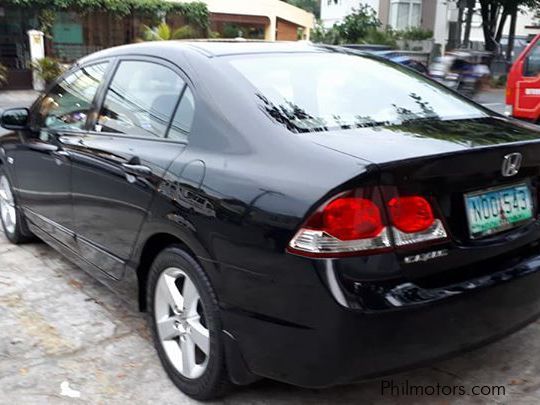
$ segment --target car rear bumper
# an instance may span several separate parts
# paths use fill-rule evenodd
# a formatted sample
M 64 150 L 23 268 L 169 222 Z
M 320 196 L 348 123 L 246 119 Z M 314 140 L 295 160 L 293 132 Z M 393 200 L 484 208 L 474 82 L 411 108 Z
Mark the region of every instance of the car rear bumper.
M 248 369 L 257 375 L 301 386 L 317 388 L 347 383 L 391 373 L 416 366 L 479 346 L 504 336 L 530 323 L 540 315 L 540 255 L 529 257 L 509 268 L 475 280 L 469 280 L 461 286 L 455 285 L 449 290 L 437 289 L 436 299 L 430 299 L 420 304 L 416 301 L 397 306 L 391 310 L 364 312 L 343 307 L 335 302 L 324 301 L 324 308 L 314 301 L 313 306 L 320 313 L 320 318 L 316 325 L 306 326 L 284 322 L 234 310 L 225 310 L 223 314 L 225 327 L 237 340 L 239 351 Z

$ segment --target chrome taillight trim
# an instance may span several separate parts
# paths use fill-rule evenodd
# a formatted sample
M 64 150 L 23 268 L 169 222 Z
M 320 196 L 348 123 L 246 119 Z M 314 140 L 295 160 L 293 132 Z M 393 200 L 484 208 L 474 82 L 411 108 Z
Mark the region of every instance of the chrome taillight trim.
M 435 219 L 433 223 L 430 227 L 423 231 L 412 233 L 406 233 L 401 231 L 395 227 L 392 227 L 392 230 L 394 238 L 394 243 L 396 247 L 404 246 L 447 238 L 447 233 L 443 224 L 440 219 Z
M 387 249 L 391 247 L 391 242 L 388 228 L 386 226 L 376 237 L 372 238 L 344 241 L 336 238 L 326 232 L 303 228 L 299 230 L 290 242 L 288 246 L 296 251 L 314 254 L 345 253 L 358 252 L 370 250 Z

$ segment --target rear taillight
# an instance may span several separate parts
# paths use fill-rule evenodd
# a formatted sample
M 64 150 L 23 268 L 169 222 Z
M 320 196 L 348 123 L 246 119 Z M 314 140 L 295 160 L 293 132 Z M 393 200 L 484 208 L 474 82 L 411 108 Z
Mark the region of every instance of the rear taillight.
M 360 189 L 340 194 L 326 203 L 311 215 L 294 237 L 289 244 L 288 251 L 306 256 L 321 257 L 336 257 L 363 252 L 378 251 L 391 248 L 390 241 L 387 228 L 383 219 L 384 212 L 381 208 L 380 198 L 373 189 Z
M 430 202 L 422 196 L 405 196 L 393 197 L 384 203 L 377 188 L 355 190 L 340 194 L 324 204 L 315 212 L 308 219 L 290 242 L 288 248 L 288 252 L 311 257 L 336 257 L 372 253 L 380 253 L 393 247 L 408 246 L 420 243 L 445 239 L 447 235 L 442 221 L 435 216 Z

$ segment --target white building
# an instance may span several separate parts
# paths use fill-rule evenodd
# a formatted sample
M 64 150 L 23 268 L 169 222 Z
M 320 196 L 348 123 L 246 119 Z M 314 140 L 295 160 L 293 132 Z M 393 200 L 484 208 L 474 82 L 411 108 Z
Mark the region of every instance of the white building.
M 359 4 L 362 3 L 370 5 L 373 9 L 378 10 L 379 8 L 379 0 L 366 0 L 362 1 L 358 0 L 321 0 L 321 19 L 325 27 L 329 28 L 343 20 L 345 16 L 351 14 L 354 8 L 358 8 Z
M 321 0 L 321 19 L 325 27 L 332 27 L 335 23 L 339 23 L 350 13 L 361 4 L 367 4 L 375 10 L 379 19 L 384 26 L 391 26 L 392 28 L 401 30 L 410 27 L 420 27 L 433 31 L 436 42 L 444 44 L 447 38 L 449 11 L 454 4 L 446 0 Z

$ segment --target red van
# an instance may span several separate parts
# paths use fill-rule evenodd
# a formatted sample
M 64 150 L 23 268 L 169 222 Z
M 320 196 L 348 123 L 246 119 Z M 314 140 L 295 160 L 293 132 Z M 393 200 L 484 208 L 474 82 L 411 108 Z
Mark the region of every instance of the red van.
M 526 119 L 535 122 L 540 121 L 540 34 L 534 38 L 517 59 L 513 65 L 508 76 L 507 85 L 506 98 L 507 112 L 514 117 L 522 119 Z

